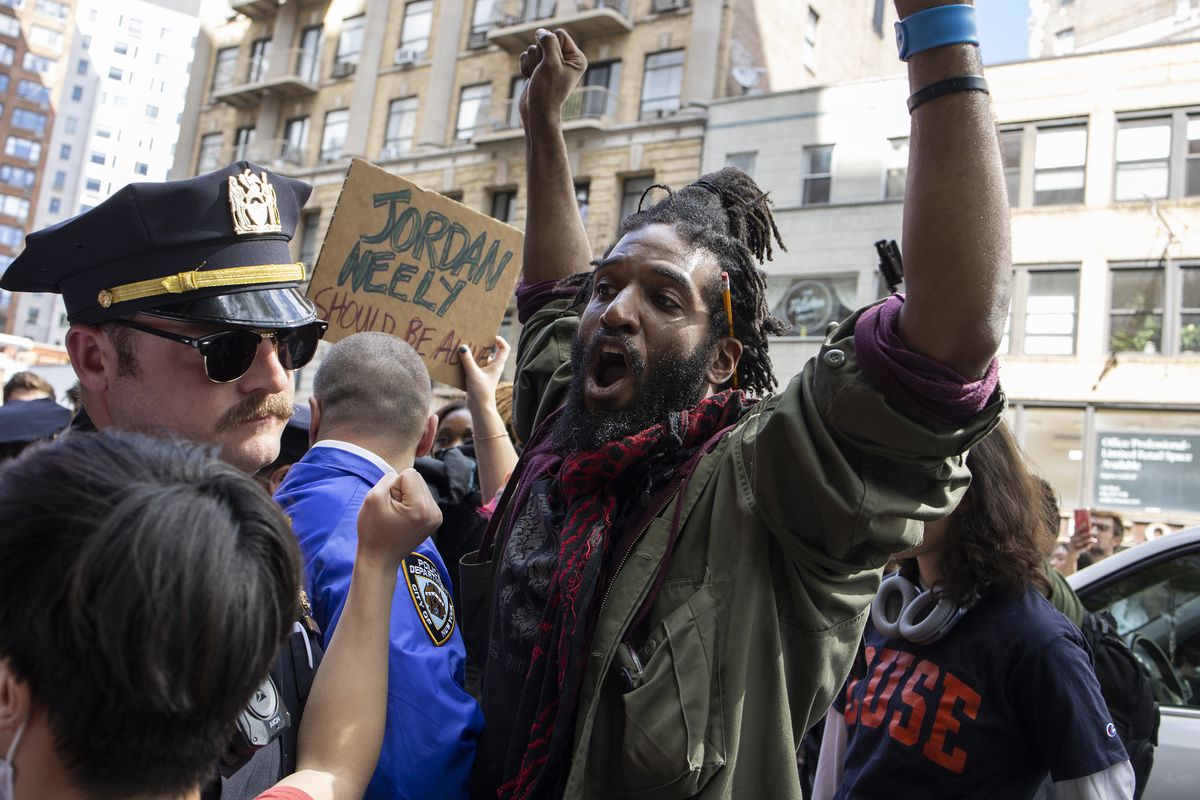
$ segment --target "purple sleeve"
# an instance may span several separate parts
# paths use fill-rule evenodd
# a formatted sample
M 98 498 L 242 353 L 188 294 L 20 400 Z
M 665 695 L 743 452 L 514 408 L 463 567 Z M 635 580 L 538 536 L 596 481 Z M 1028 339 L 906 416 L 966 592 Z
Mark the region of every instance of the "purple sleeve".
M 956 424 L 964 422 L 984 409 L 997 389 L 999 364 L 994 358 L 983 377 L 977 381 L 965 378 L 954 369 L 936 360 L 910 350 L 901 340 L 898 330 L 899 311 L 904 301 L 903 295 L 897 294 L 861 313 L 855 329 L 855 347 L 863 373 L 892 403 L 906 412 L 933 418 L 941 422 Z
M 522 279 L 518 284 L 515 291 L 517 301 L 518 321 L 523 324 L 546 304 L 554 300 L 574 297 L 574 290 L 567 288 L 560 288 L 558 280 L 550 280 L 528 283 Z

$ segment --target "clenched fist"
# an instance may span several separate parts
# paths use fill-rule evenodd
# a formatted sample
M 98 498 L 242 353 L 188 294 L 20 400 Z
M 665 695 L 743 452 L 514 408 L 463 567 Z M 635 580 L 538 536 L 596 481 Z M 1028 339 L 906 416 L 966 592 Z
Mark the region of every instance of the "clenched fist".
M 565 30 L 559 29 L 552 33 L 545 29 L 538 29 L 535 35 L 537 43 L 529 47 L 519 56 L 519 71 L 527 80 L 518 103 L 519 112 L 523 123 L 528 124 L 532 115 L 539 118 L 554 117 L 561 113 L 561 108 L 587 68 L 587 59 Z
M 357 519 L 359 556 L 381 560 L 395 569 L 405 557 L 438 529 L 442 522 L 442 514 L 423 479 L 414 469 L 409 468 L 399 473 L 386 475 L 368 492 Z

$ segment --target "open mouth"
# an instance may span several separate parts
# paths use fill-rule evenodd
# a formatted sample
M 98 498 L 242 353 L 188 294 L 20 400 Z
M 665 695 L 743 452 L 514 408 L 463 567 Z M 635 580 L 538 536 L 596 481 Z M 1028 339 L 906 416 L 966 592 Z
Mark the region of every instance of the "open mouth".
M 629 365 L 626 353 L 620 348 L 606 345 L 601 347 L 596 357 L 593 372 L 593 380 L 597 387 L 605 389 L 619 382 L 629 374 Z

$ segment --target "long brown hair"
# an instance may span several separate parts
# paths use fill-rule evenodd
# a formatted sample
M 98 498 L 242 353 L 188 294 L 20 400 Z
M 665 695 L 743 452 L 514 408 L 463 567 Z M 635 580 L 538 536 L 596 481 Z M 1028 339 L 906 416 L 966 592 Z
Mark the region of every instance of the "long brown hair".
M 1042 511 L 1043 504 L 1033 478 L 1027 468 L 1021 451 L 1008 427 L 1002 423 L 969 451 L 966 462 L 972 474 L 972 481 L 962 502 L 952 517 L 941 559 L 942 587 L 945 594 L 958 602 L 969 602 L 976 597 L 1014 597 L 1032 586 L 1044 595 L 1049 593 L 1049 584 L 1041 568 L 1051 540 Z

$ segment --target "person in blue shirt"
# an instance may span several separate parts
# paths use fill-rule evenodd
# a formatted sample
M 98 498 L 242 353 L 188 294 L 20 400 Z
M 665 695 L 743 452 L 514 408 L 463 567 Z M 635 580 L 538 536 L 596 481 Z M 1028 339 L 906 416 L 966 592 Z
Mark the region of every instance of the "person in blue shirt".
M 329 349 L 315 376 L 310 428 L 311 449 L 290 471 L 274 496 L 291 520 L 301 549 L 305 582 L 316 619 L 327 641 L 332 637 L 346 601 L 356 548 L 356 518 L 368 491 L 384 474 L 409 469 L 417 455 L 428 452 L 436 429 L 436 417 L 430 415 L 430 379 L 424 364 L 408 344 L 387 334 L 363 333 L 346 338 Z M 450 591 L 451 577 L 432 540 L 423 541 L 402 563 L 392 604 L 386 727 L 380 760 L 365 796 L 369 800 L 398 800 L 402 798 L 465 798 L 483 718 L 479 706 L 464 688 L 466 656 Z

